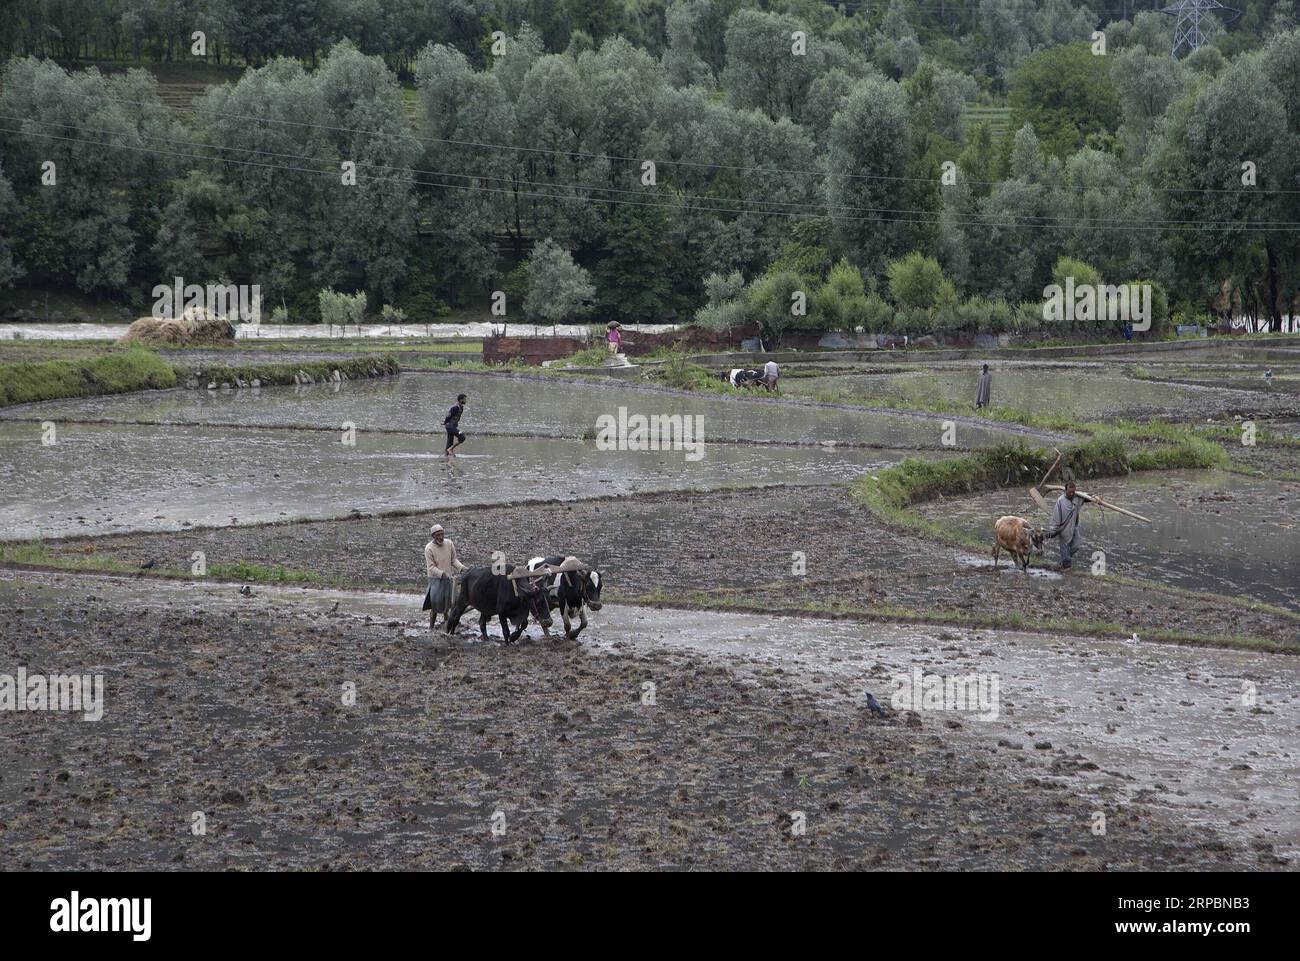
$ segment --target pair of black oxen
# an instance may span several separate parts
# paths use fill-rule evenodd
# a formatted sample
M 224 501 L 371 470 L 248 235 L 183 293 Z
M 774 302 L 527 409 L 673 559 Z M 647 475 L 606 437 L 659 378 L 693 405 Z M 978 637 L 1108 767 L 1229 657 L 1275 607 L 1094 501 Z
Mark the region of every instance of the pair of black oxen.
M 447 634 L 453 633 L 466 610 L 471 606 L 480 612 L 480 633 L 484 641 L 488 640 L 487 625 L 492 616 L 499 618 L 505 643 L 516 642 L 524 632 L 531 614 L 542 625 L 545 636 L 549 637 L 552 623 L 551 610 L 559 610 L 563 620 L 566 639 L 573 640 L 588 625 L 586 610 L 600 611 L 601 573 L 571 557 L 551 556 L 532 559 L 522 570 L 511 564 L 504 565 L 500 574 L 487 565 L 470 568 L 461 577 L 458 593 L 446 623 Z M 573 628 L 570 620 L 575 616 L 580 619 L 579 627 Z M 512 634 L 511 623 L 518 625 Z

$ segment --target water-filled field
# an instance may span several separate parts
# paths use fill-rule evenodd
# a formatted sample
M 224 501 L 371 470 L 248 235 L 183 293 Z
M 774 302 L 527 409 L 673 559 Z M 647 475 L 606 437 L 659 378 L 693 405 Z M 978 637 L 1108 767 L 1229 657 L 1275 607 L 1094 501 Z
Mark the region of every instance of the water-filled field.
M 991 404 L 1043 415 L 1060 415 L 1082 420 L 1154 414 L 1180 419 L 1227 408 L 1267 409 L 1273 403 L 1284 404 L 1286 400 L 1248 392 L 1152 381 L 1125 376 L 1114 367 L 1044 367 L 993 365 Z M 837 398 L 880 405 L 937 403 L 968 405 L 973 412 L 980 365 L 948 366 L 936 370 L 791 378 L 782 388 L 791 395 L 825 399 Z
M 1071 576 L 1091 576 L 1094 550 L 1105 552 L 1106 572 L 1150 579 L 1182 587 L 1259 600 L 1300 611 L 1300 484 L 1252 478 L 1220 470 L 1137 473 L 1127 478 L 1089 481 L 1082 488 L 1151 519 L 1149 525 L 1089 505 L 1082 516 L 1084 546 Z M 1048 515 L 1037 510 L 1023 489 L 923 504 L 918 512 L 992 543 L 991 519 L 1013 512 L 1043 525 Z M 1056 563 L 1056 541 L 1047 541 L 1048 562 Z
M 124 424 L 58 424 L 53 445 L 42 445 L 42 426 L 31 422 L 0 423 L 0 483 L 7 493 L 0 511 L 0 540 L 260 522 L 396 509 L 592 497 L 637 492 L 848 481 L 866 469 L 900 461 L 906 452 L 876 449 L 767 447 L 705 443 L 697 460 L 691 451 L 599 450 L 593 441 L 535 437 L 475 437 L 450 464 L 441 457 L 442 436 L 357 432 L 354 446 L 345 445 L 343 432 Z
M 99 420 L 268 426 L 338 427 L 347 422 L 361 429 L 441 433 L 441 421 L 459 393 L 469 394 L 469 405 L 461 427 L 467 433 L 514 433 L 574 437 L 591 436 L 602 414 L 617 418 L 621 407 L 630 415 L 702 415 L 705 437 L 718 440 L 742 439 L 796 444 L 847 443 L 891 447 L 942 448 L 943 417 L 899 415 L 810 406 L 793 397 L 773 399 L 678 394 L 610 384 L 558 382 L 542 378 L 494 377 L 453 373 L 408 373 L 396 378 L 236 391 L 178 390 L 49 402 L 12 409 L 0 416 L 79 421 Z M 957 432 L 957 447 L 973 447 L 993 443 L 1008 436 L 998 425 L 961 424 Z

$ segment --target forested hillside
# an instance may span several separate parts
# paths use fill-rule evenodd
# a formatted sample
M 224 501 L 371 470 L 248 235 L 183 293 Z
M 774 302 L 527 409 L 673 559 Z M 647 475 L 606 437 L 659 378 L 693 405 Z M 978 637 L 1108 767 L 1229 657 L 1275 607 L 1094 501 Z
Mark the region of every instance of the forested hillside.
M 696 320 L 724 328 L 755 320 L 776 338 L 792 326 L 903 332 L 1075 330 L 1082 322 L 1043 320 L 1044 287 L 1056 281 L 1153 284 L 1158 325 L 1235 312 L 1281 323 L 1300 295 L 1300 38 L 1292 1 L 1241 3 L 1241 15 L 1224 14 L 1200 49 L 1172 51 L 1175 17 L 1125 1 L 1106 7 L 1061 0 L 740 3 L 736 0 L 190 0 L 16 1 L 0 20 L 0 287 L 71 289 L 146 310 L 153 286 L 173 279 L 255 284 L 288 321 L 318 321 L 321 289 L 365 292 L 370 313 L 391 304 L 421 324 L 503 290 L 510 315 L 535 319 Z M 186 96 L 168 88 L 173 75 L 189 76 Z

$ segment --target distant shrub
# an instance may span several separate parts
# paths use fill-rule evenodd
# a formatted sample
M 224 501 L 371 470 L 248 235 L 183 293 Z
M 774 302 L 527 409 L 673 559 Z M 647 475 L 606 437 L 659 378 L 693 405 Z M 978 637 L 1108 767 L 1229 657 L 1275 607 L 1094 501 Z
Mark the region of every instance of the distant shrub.
M 363 321 L 366 305 L 366 295 L 362 292 L 351 294 L 336 292 L 331 287 L 320 291 L 318 296 L 321 319 L 322 323 L 333 326 L 358 325 Z

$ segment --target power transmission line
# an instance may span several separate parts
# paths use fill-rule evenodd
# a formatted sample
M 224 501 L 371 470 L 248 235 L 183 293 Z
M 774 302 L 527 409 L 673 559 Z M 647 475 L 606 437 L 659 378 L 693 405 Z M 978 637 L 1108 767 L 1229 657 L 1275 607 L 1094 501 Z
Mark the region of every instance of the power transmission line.
M 924 215 L 920 219 L 897 217 L 846 217 L 832 214 L 834 220 L 866 223 L 949 224 L 955 225 L 1020 229 L 1079 229 L 1153 231 L 1183 231 L 1216 228 L 1235 228 L 1248 231 L 1278 230 L 1284 232 L 1300 232 L 1300 223 L 1285 221 L 1274 222 L 1202 221 L 1138 224 L 1122 224 L 1081 228 L 1077 222 L 1034 216 L 1035 222 L 944 219 L 942 212 L 918 211 L 899 212 Z M 666 202 L 636 201 L 584 196 L 550 194 L 489 187 L 429 182 L 407 177 L 371 176 L 368 181 L 405 183 L 411 185 L 499 194 L 564 202 L 580 202 L 664 209 L 784 217 L 803 220 L 820 219 L 822 215 L 799 211 L 769 211 Z M 206 154 L 182 154 L 143 147 L 66 137 L 0 127 L 0 131 L 92 146 L 131 150 L 172 158 L 176 157 L 283 171 L 311 173 L 336 177 L 339 170 L 302 167 L 234 159 Z M 557 185 L 579 190 L 599 189 L 575 185 Z
M 558 183 L 484 174 L 475 172 L 443 171 L 365 161 L 354 161 L 357 167 L 404 171 L 428 176 L 490 181 L 508 184 L 568 190 L 596 191 L 646 197 L 648 188 L 623 188 L 593 184 Z M 840 204 L 816 201 L 785 201 L 739 197 L 717 197 L 673 190 L 673 200 L 698 200 L 716 204 L 757 204 L 796 208 L 803 211 L 826 211 L 828 216 L 839 217 L 832 210 L 855 212 L 925 215 L 942 212 L 912 209 Z M 137 134 L 141 139 L 170 144 L 181 144 L 202 149 L 213 149 L 324 164 L 338 164 L 344 158 L 324 158 L 309 155 L 206 143 L 175 138 L 153 137 Z M 0 120 L 30 122 L 73 129 L 78 132 L 111 136 L 120 132 L 53 121 L 34 121 L 0 113 Z M 1131 218 L 1073 217 L 1068 220 L 1073 225 L 1127 224 Z M 1149 219 L 1144 222 L 1153 225 L 1182 225 L 1206 223 L 1203 219 L 1183 220 Z M 1300 225 L 1291 221 L 1251 221 L 1250 226 L 1268 227 Z M 752 210 L 742 207 L 734 212 L 777 213 L 781 211 Z M 227 162 L 230 158 L 207 155 L 215 162 Z M 1240 221 L 1217 221 L 1212 223 L 1238 225 Z M 1057 220 L 1062 218 L 1035 218 L 1037 220 Z
M 660 159 L 647 156 L 635 157 L 594 153 L 582 151 L 431 137 L 406 131 L 401 134 L 309 122 L 216 111 L 205 111 L 212 115 L 232 119 L 349 133 L 373 138 L 412 139 L 422 142 L 558 156 L 640 164 L 646 160 L 653 159 L 657 165 L 726 170 L 763 175 L 778 174 L 816 177 L 824 180 L 829 175 L 823 170 L 786 169 L 761 166 L 728 164 L 715 162 Z M 1297 189 L 1181 187 L 1159 187 L 1148 185 L 1147 189 L 1161 193 L 1213 193 L 1298 194 Z M 933 183 L 933 178 L 909 177 L 892 175 L 843 173 L 844 179 L 912 183 Z M 106 101 L 141 107 L 154 107 L 160 104 L 105 96 Z M 965 183 L 980 186 L 996 186 L 1005 181 L 991 181 L 963 178 Z

